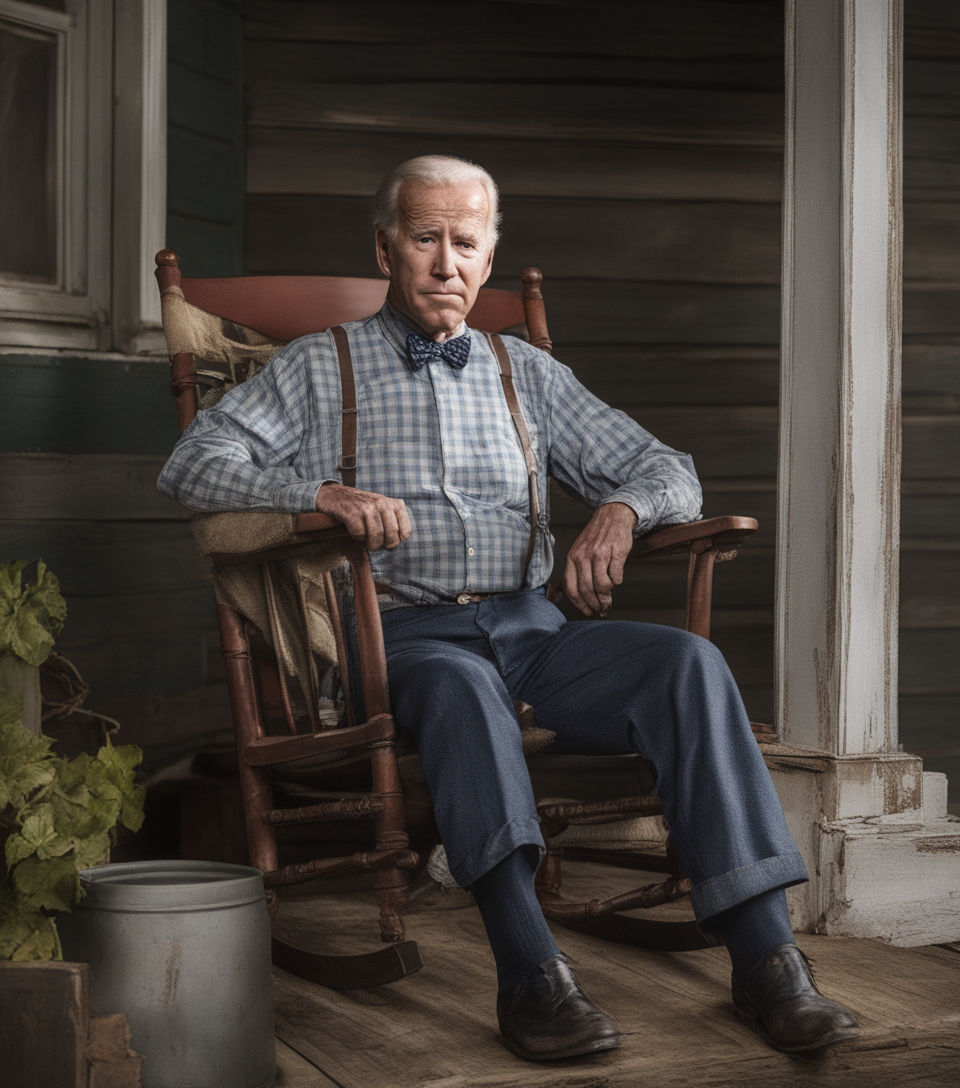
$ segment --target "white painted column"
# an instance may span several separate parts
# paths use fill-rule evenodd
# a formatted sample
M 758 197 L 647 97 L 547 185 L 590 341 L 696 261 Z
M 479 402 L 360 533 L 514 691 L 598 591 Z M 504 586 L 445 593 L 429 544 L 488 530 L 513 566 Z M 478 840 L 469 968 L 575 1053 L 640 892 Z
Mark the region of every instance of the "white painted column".
M 786 122 L 776 655 L 778 722 L 783 743 L 765 753 L 796 841 L 807 861 L 812 881 L 787 892 L 795 927 L 833 934 L 879 937 L 903 945 L 960 939 L 960 826 L 948 818 L 934 788 L 924 805 L 922 760 L 898 750 L 896 722 L 900 441 L 902 0 L 786 0 Z
M 902 0 L 786 0 L 787 109 L 783 217 L 783 281 L 776 658 L 778 723 L 783 741 L 838 755 L 896 750 L 900 416 L 901 262 L 901 116 Z

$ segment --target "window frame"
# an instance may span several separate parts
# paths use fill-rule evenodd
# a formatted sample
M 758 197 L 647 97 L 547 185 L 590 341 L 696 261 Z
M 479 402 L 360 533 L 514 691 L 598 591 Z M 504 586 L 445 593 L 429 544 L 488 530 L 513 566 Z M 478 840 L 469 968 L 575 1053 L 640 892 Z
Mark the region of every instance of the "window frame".
M 55 201 L 57 276 L 53 284 L 0 280 L 0 349 L 65 349 L 160 354 L 164 352 L 157 294 L 151 271 L 153 253 L 164 245 L 166 207 L 166 0 L 71 0 L 66 13 L 16 0 L 0 0 L 0 19 L 58 35 Z

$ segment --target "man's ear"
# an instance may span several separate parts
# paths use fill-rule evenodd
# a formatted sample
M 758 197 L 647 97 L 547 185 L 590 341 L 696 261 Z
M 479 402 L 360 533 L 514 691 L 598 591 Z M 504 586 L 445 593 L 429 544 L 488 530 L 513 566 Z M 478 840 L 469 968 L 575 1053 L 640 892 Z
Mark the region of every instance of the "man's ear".
M 391 268 L 389 252 L 389 239 L 387 234 L 381 227 L 375 227 L 375 236 L 376 256 L 378 265 L 383 274 L 389 278 L 391 275 Z
M 483 273 L 483 277 L 481 281 L 481 285 L 486 283 L 490 276 L 492 271 L 492 266 L 495 249 L 495 246 L 491 246 L 486 258 L 486 265 Z

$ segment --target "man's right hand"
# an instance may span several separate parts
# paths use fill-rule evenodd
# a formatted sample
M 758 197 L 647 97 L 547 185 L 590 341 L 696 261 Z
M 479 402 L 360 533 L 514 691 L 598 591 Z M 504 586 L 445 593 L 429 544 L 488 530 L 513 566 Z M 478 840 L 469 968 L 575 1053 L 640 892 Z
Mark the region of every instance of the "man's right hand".
M 326 483 L 320 487 L 316 497 L 316 509 L 335 518 L 343 523 L 353 539 L 364 544 L 369 551 L 395 548 L 412 535 L 411 523 L 403 501 L 333 483 Z

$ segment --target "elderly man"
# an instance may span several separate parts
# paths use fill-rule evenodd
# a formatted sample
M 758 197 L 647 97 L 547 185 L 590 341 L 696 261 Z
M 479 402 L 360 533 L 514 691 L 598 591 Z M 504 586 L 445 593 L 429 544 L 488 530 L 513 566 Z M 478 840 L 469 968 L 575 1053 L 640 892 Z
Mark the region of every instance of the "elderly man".
M 729 671 L 712 643 L 676 629 L 628 622 L 568 623 L 543 592 L 553 564 L 553 540 L 541 519 L 532 526 L 527 471 L 491 344 L 465 324 L 480 287 L 490 275 L 498 224 L 498 190 L 486 171 L 460 160 L 431 155 L 400 164 L 380 187 L 375 212 L 376 256 L 390 286 L 381 312 L 345 327 L 353 360 L 358 402 L 357 488 L 342 485 L 339 474 L 341 397 L 337 350 L 328 332 L 304 337 L 281 350 L 264 370 L 193 421 L 159 478 L 161 491 L 196 509 L 319 510 L 341 520 L 370 550 L 380 598 L 395 718 L 415 738 L 452 873 L 475 894 L 498 968 L 498 1021 L 505 1045 L 526 1059 L 541 1060 L 607 1050 L 620 1044 L 618 1024 L 586 999 L 545 922 L 532 886 L 543 845 L 513 706 L 517 698 L 535 705 L 538 722 L 556 733 L 555 749 L 570 752 L 637 752 L 651 762 L 682 865 L 695 884 L 691 899 L 700 923 L 723 939 L 731 955 L 736 1012 L 784 1050 L 810 1050 L 858 1034 L 852 1015 L 820 994 L 789 927 L 784 887 L 807 879 Z M 518 339 L 505 338 L 520 404 L 540 470 L 542 510 L 548 473 L 584 498 L 595 511 L 566 558 L 562 583 L 568 599 L 585 615 L 606 614 L 636 534 L 699 516 L 700 490 L 690 461 L 587 392 L 564 365 Z

